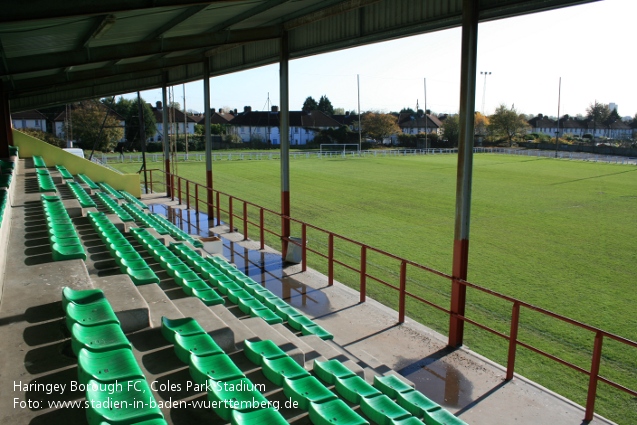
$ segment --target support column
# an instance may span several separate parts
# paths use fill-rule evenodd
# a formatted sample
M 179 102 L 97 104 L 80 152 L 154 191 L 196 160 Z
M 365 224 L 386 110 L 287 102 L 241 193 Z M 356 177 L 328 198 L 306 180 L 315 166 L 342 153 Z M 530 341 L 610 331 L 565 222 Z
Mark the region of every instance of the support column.
M 166 82 L 167 80 L 166 75 L 164 72 L 162 90 L 162 134 L 164 149 L 164 154 L 166 185 L 167 197 L 172 197 L 170 158 L 170 145 L 168 129 L 169 124 L 168 121 L 168 116 L 167 107 L 168 107 Z
M 0 158 L 9 158 L 9 145 L 13 145 L 13 138 L 9 102 L 8 95 L 0 85 Z
M 459 116 L 460 124 L 457 174 L 455 225 L 452 274 L 453 279 L 451 294 L 449 337 L 448 346 L 455 347 L 462 345 L 463 341 L 464 322 L 456 316 L 465 314 L 466 292 L 466 286 L 460 284 L 457 280 L 466 280 L 468 261 L 473 157 L 475 104 L 478 21 L 477 0 L 463 0 L 462 44 L 460 112 Z
M 280 121 L 280 134 L 281 190 L 281 213 L 283 216 L 281 225 L 282 247 L 282 253 L 284 259 L 287 255 L 288 243 L 288 239 L 290 235 L 290 222 L 288 218 L 290 215 L 290 199 L 289 176 L 289 57 L 288 34 L 285 30 L 281 36 L 280 53 Z
M 210 127 L 211 123 L 210 110 L 210 67 L 209 58 L 206 57 L 203 63 L 203 76 L 204 90 L 205 142 L 206 172 L 207 204 L 207 208 L 208 220 L 213 222 L 214 227 L 213 187 L 212 162 L 211 154 L 212 148 L 211 131 Z

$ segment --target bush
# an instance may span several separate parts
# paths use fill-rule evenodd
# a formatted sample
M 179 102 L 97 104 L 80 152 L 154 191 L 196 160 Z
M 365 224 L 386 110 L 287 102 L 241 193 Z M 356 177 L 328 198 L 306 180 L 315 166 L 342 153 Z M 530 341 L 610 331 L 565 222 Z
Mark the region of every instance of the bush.
M 25 129 L 20 129 L 20 131 L 31 136 L 50 144 L 57 147 L 62 148 L 66 148 L 67 144 L 65 140 L 60 139 L 53 134 L 34 129 L 24 128 Z

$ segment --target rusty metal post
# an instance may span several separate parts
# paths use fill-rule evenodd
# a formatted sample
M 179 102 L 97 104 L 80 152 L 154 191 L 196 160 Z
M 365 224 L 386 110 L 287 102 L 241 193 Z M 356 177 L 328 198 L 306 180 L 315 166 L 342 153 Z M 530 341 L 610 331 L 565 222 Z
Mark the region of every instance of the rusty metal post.
M 509 343 L 508 354 L 507 367 L 506 380 L 508 381 L 513 379 L 515 364 L 517 344 L 517 339 L 519 324 L 520 306 L 519 302 L 514 302 L 512 309 L 511 323 L 510 326 Z
M 181 177 L 177 176 L 178 190 L 178 204 L 181 205 L 182 203 L 182 198 Z
M 152 169 L 150 170 L 149 171 L 150 189 L 150 193 L 153 193 L 153 171 Z
M 243 230 L 244 240 L 248 240 L 248 213 L 247 202 L 243 200 Z
M 199 209 L 199 201 L 198 190 L 199 184 L 195 183 L 195 210 L 197 214 L 197 218 L 198 217 Z
M 264 220 L 264 209 L 260 207 L 260 226 L 259 224 L 260 230 L 260 248 L 262 251 L 265 247 L 265 240 Z
M 221 219 L 221 215 L 220 198 L 220 194 L 218 191 L 216 194 L 216 200 L 217 218 L 217 225 L 220 225 Z M 211 205 L 210 202 L 209 205 Z
M 302 235 L 301 239 L 302 247 L 301 245 L 302 255 L 302 272 L 305 272 L 307 269 L 307 226 L 304 222 L 302 225 Z
M 334 282 L 334 237 L 333 233 L 330 233 L 328 239 L 328 286 L 332 286 Z
M 360 286 L 359 290 L 360 294 L 359 302 L 362 303 L 366 301 L 366 281 L 367 273 L 366 269 L 367 263 L 367 248 L 364 244 L 361 248 L 360 279 Z
M 170 145 L 168 129 L 168 116 L 167 107 L 168 107 L 166 82 L 167 80 L 167 74 L 165 71 L 162 75 L 163 80 L 162 89 L 162 133 L 164 153 L 164 159 L 166 187 L 166 193 L 168 197 L 173 197 L 171 172 L 170 167 Z
M 189 180 L 186 180 L 186 203 L 187 209 L 190 209 L 190 192 L 189 188 L 190 184 Z
M 280 45 L 280 104 L 281 102 L 279 125 L 280 141 L 281 189 L 281 208 L 282 220 L 281 224 L 282 252 L 282 257 L 286 258 L 290 234 L 290 193 L 289 156 L 289 57 L 288 34 L 285 30 L 281 36 Z
M 210 108 L 210 58 L 205 58 L 203 62 L 204 86 L 204 101 L 205 133 L 205 147 L 206 169 L 207 207 L 208 220 L 214 222 L 213 189 L 212 155 L 211 157 L 212 148 L 211 131 L 210 127 L 211 123 Z
M 405 319 L 406 299 L 406 271 L 407 263 L 404 259 L 401 263 L 400 272 L 400 278 L 399 301 L 399 316 L 398 323 L 404 323 Z
M 594 346 L 591 369 L 590 373 L 586 407 L 585 418 L 584 420 L 589 422 L 593 420 L 596 395 L 602 350 L 603 340 L 603 332 L 597 332 L 595 338 Z
M 231 195 L 229 198 L 228 204 L 229 224 L 229 231 L 230 233 L 234 232 L 234 224 L 233 226 L 234 219 L 233 214 L 234 216 L 233 209 L 233 198 Z
M 464 322 L 457 315 L 465 316 L 466 286 L 462 285 L 458 280 L 466 280 L 468 262 L 473 158 L 474 126 L 476 79 L 476 73 L 478 26 L 478 9 L 476 0 L 463 0 L 461 85 L 460 108 L 460 129 L 458 155 L 455 224 L 453 255 L 451 297 L 449 335 L 448 345 L 453 348 L 463 344 Z

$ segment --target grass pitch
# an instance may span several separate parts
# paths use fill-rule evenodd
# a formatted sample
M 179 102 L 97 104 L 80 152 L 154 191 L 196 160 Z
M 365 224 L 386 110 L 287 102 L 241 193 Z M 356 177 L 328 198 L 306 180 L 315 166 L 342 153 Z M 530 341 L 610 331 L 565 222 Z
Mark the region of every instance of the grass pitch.
M 629 166 L 498 155 L 477 154 L 474 163 L 470 248 L 469 281 L 637 341 L 637 292 L 634 288 L 637 274 L 637 167 Z M 291 200 L 293 217 L 448 273 L 451 269 L 455 202 L 456 156 L 440 155 L 351 159 L 300 159 L 291 162 Z M 280 209 L 280 166 L 278 161 L 219 161 L 213 163 L 215 189 L 275 210 Z M 555 322 L 523 308 L 519 339 L 589 370 L 594 334 Z M 519 347 L 516 371 L 584 405 L 586 397 L 587 377 Z M 605 339 L 601 374 L 633 389 L 637 388 L 637 350 L 625 349 L 615 342 Z M 467 316 L 508 334 L 511 305 L 468 289 Z M 600 382 L 596 411 L 620 423 L 637 423 L 637 401 Z M 465 338 L 468 347 L 502 364 L 506 363 L 507 343 L 471 325 L 466 325 Z M 412 274 L 407 289 L 448 308 L 449 282 L 419 274 Z M 408 315 L 445 334 L 449 319 L 432 309 L 408 300 Z M 205 182 L 205 163 L 179 163 L 179 175 L 192 180 Z M 381 285 L 368 283 L 369 295 L 395 308 L 398 294 Z M 397 267 L 371 255 L 370 266 L 390 279 L 397 279 Z M 358 278 L 344 267 L 337 267 L 337 279 L 358 289 Z M 337 252 L 357 266 L 358 250 L 338 243 Z M 323 248 L 326 242 L 321 235 L 308 235 L 310 246 Z M 310 260 L 310 267 L 326 272 L 325 260 Z M 128 172 L 138 171 L 140 164 L 125 164 L 118 168 Z M 278 220 L 271 220 L 271 227 L 278 230 Z M 277 241 L 267 241 L 278 248 Z

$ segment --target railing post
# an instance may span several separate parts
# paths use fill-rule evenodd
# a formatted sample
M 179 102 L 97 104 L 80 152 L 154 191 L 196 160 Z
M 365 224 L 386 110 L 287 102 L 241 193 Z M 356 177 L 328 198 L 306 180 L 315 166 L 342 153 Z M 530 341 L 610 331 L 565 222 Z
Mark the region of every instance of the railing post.
M 260 248 L 262 251 L 265 247 L 265 243 L 264 238 L 265 240 L 264 221 L 264 209 L 260 207 L 260 226 L 259 224 L 260 232 Z
M 518 302 L 514 302 L 512 309 L 511 323 L 510 328 L 509 341 L 508 356 L 507 367 L 506 380 L 509 381 L 513 379 L 515 365 L 517 342 L 520 309 L 520 305 Z
M 220 225 L 221 221 L 221 217 L 220 198 L 220 193 L 218 192 L 216 192 L 216 199 L 217 217 L 217 225 Z
M 178 200 L 180 206 L 182 203 L 182 197 L 181 182 L 182 178 L 180 177 L 178 177 L 178 182 L 177 180 L 178 186 Z
M 174 181 L 175 176 L 172 174 L 170 174 L 170 190 L 171 200 L 173 201 L 175 200 L 174 187 L 175 186 Z
M 596 395 L 602 350 L 603 338 L 603 332 L 597 332 L 595 338 L 594 346 L 591 369 L 590 373 L 589 384 L 586 407 L 585 418 L 584 420 L 589 422 L 593 420 Z
M 247 203 L 245 200 L 243 203 L 243 228 L 244 240 L 248 240 L 248 212 Z
M 367 260 L 366 258 L 367 248 L 365 245 L 361 245 L 361 252 L 360 257 L 361 255 L 360 274 L 360 289 L 359 287 L 360 297 L 359 302 L 362 303 L 366 301 L 366 279 L 367 275 L 366 268 Z
M 334 266 L 333 262 L 334 258 L 334 235 L 330 232 L 328 240 L 328 286 L 332 286 L 334 282 Z
M 150 187 L 150 193 L 153 193 L 153 179 L 152 177 L 153 173 L 153 169 L 149 170 Z
M 406 293 L 405 295 L 406 289 L 406 269 L 407 263 L 404 259 L 401 263 L 400 274 L 400 280 L 399 303 L 399 317 L 398 324 L 404 323 L 405 319 L 405 303 Z
M 190 209 L 190 192 L 189 187 L 190 185 L 188 180 L 186 180 L 186 201 L 187 209 Z
M 306 249 L 307 241 L 307 227 L 305 223 L 303 223 L 302 228 L 302 235 L 301 239 L 302 247 L 301 245 L 302 255 L 302 272 L 305 272 L 307 269 L 307 247 Z
M 199 184 L 195 183 L 195 210 L 198 215 L 199 212 L 199 203 L 198 190 Z
M 233 198 L 231 195 L 229 198 L 229 208 L 228 206 L 229 212 L 228 211 L 229 216 L 229 228 L 231 233 L 234 232 L 233 217 Z

